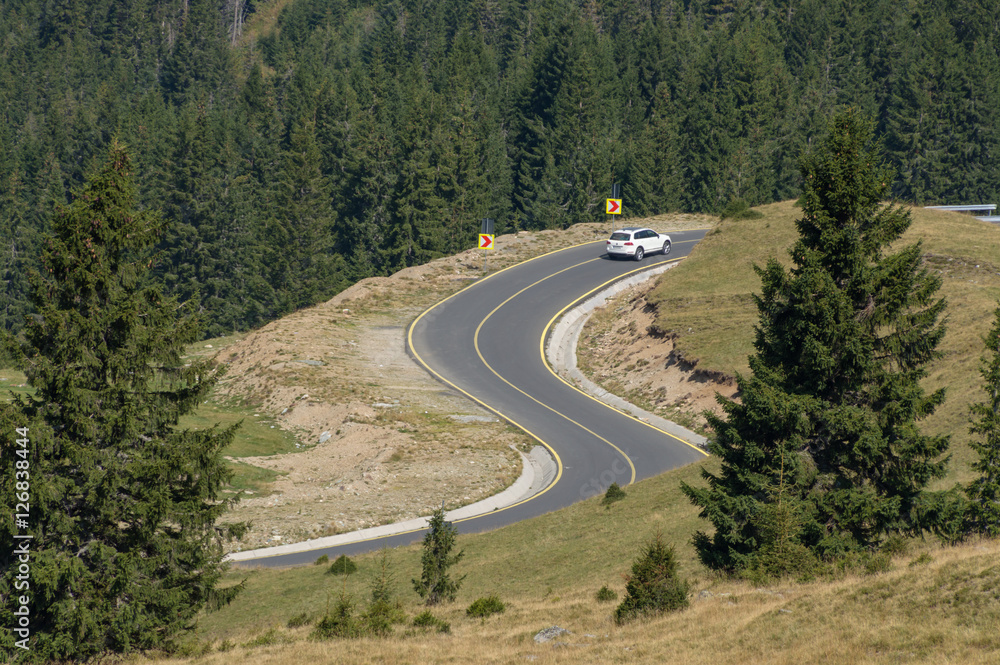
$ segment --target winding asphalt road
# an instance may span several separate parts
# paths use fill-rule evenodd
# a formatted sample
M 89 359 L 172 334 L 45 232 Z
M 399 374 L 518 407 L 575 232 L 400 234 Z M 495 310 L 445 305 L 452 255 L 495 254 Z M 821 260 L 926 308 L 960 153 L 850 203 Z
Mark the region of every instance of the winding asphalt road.
M 604 491 L 613 482 L 625 485 L 704 458 L 705 454 L 697 447 L 605 405 L 563 381 L 552 371 L 544 357 L 544 341 L 556 319 L 565 311 L 619 279 L 664 262 L 682 259 L 705 234 L 705 230 L 670 233 L 674 244 L 670 256 L 650 255 L 641 262 L 610 259 L 603 251 L 604 240 L 556 251 L 492 274 L 423 312 L 410 327 L 407 346 L 412 356 L 441 381 L 529 433 L 554 456 L 558 468 L 554 481 L 538 495 L 502 510 L 454 523 L 460 533 L 486 531 L 564 507 Z M 367 541 L 252 560 L 253 566 L 287 566 L 314 562 L 319 555 L 337 556 L 408 544 L 422 539 L 425 531 L 416 531 Z

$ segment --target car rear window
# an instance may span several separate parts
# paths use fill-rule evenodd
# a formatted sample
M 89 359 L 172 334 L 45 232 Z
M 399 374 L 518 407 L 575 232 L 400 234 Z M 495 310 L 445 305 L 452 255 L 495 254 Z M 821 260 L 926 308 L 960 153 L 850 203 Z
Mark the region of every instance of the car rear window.
M 611 234 L 611 240 L 622 241 L 631 239 L 631 234 L 624 232 L 616 232 Z

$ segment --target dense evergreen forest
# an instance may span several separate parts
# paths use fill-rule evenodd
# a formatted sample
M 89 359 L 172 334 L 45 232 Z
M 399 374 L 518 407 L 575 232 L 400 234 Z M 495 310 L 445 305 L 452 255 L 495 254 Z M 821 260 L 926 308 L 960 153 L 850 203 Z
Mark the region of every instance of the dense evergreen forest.
M 1000 142 L 1000 6 L 996 0 L 551 0 L 1 0 L 0 10 L 0 317 L 3 328 L 17 331 L 28 313 L 28 279 L 56 205 L 66 204 L 118 136 L 132 154 L 141 205 L 168 219 L 154 272 L 168 294 L 200 302 L 207 336 L 249 328 L 336 293 L 360 278 L 387 273 L 474 245 L 481 217 L 494 218 L 498 230 L 555 228 L 602 218 L 612 182 L 621 184 L 627 214 L 720 210 L 736 199 L 755 205 L 798 195 L 798 157 L 820 135 L 832 110 L 850 104 L 873 116 L 897 175 L 891 192 L 902 200 L 917 203 L 976 203 L 997 201 Z

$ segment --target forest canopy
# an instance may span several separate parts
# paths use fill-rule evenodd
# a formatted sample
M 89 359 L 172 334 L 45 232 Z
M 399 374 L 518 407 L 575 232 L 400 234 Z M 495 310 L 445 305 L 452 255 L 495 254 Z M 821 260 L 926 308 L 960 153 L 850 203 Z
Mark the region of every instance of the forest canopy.
M 55 206 L 65 206 L 117 136 L 133 156 L 140 207 L 160 211 L 170 227 L 159 243 L 153 275 L 168 295 L 198 303 L 208 336 L 257 326 L 295 309 L 324 300 L 356 281 L 474 246 L 481 217 L 495 218 L 497 232 L 561 227 L 602 218 L 612 183 L 620 183 L 627 215 L 685 211 L 716 212 L 737 199 L 751 205 L 790 198 L 800 192 L 797 157 L 820 138 L 832 111 L 850 105 L 873 117 L 898 179 L 890 186 L 893 197 L 917 204 L 997 201 L 1000 5 L 992 0 L 914 0 L 904 8 L 888 0 L 432 0 L 4 0 L 0 13 L 0 325 L 16 333 L 30 310 L 27 285 Z

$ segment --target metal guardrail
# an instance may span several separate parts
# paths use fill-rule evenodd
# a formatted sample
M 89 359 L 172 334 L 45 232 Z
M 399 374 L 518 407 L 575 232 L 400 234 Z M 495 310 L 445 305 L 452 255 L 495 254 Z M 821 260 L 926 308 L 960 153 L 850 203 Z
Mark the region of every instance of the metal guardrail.
M 964 205 L 948 205 L 924 206 L 925 209 L 931 209 L 947 211 L 959 212 L 986 213 L 982 215 L 974 215 L 977 220 L 995 223 L 1000 223 L 1000 216 L 995 215 L 997 204 L 968 204 Z
M 975 204 L 973 205 L 950 205 L 928 206 L 923 206 L 927 209 L 933 209 L 949 211 L 964 212 L 974 212 L 979 211 L 993 213 L 996 209 L 998 204 Z

